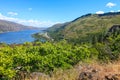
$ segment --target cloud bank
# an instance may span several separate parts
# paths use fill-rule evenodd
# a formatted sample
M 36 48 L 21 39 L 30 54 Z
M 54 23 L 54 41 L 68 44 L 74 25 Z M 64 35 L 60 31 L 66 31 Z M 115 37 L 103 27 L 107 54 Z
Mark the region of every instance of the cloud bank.
M 114 13 L 116 11 L 112 10 L 110 12 Z
M 112 8 L 112 7 L 116 6 L 116 4 L 111 2 L 110 2 L 106 4 L 106 7 Z
M 117 11 L 120 12 L 120 10 Z
M 7 14 L 11 16 L 15 16 L 19 14 L 15 12 L 8 12 Z
M 97 11 L 96 14 L 104 14 L 104 11 Z
M 49 27 L 57 23 L 59 22 L 44 21 L 34 20 L 32 19 L 28 20 L 16 18 L 4 16 L 1 12 L 0 15 L 0 19 L 14 22 L 18 23 L 29 26 L 40 27 Z M 10 14 L 11 14 L 11 13 L 10 12 Z M 15 14 L 14 13 L 14 15 L 15 15 Z

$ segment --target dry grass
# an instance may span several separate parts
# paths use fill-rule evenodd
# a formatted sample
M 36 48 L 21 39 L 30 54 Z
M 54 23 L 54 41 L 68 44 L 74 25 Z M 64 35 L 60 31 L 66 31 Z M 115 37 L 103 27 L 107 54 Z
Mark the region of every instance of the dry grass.
M 109 76 L 108 77 L 112 75 L 117 75 L 117 78 L 119 79 L 116 79 L 117 80 L 120 80 L 120 62 L 116 62 L 107 64 L 99 64 L 95 62 L 94 63 L 86 64 L 79 64 L 75 66 L 74 67 L 74 68 L 67 70 L 63 70 L 61 69 L 57 70 L 52 74 L 51 75 L 51 76 L 46 75 L 42 73 L 35 74 L 31 74 L 30 78 L 28 79 L 24 79 L 27 80 L 80 80 L 82 79 L 78 79 L 80 74 L 80 73 L 85 72 L 91 72 L 92 70 L 96 70 L 97 73 L 96 73 L 94 77 L 97 77 L 98 79 L 99 80 L 108 80 L 103 78 L 105 78 L 105 76 Z M 95 79 L 85 79 L 88 80 L 97 80 Z M 111 79 L 109 79 L 111 80 L 116 80 L 115 79 Z

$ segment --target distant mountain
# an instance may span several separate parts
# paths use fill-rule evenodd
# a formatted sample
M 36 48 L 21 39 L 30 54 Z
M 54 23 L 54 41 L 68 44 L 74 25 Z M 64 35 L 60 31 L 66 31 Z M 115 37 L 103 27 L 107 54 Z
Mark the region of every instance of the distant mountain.
M 84 15 L 72 21 L 67 23 L 66 25 L 66 23 L 60 24 L 55 25 L 49 28 L 48 29 L 47 31 L 49 36 L 50 36 L 56 41 L 63 39 L 65 39 L 72 42 L 80 42 L 87 41 L 92 42 L 94 38 L 94 41 L 96 37 L 100 39 L 98 40 L 103 40 L 104 37 L 112 26 L 115 25 L 120 25 L 120 12 L 108 12 L 110 13 L 100 14 L 90 14 Z
M 37 28 L 29 26 L 25 26 L 14 22 L 4 20 L 0 20 L 0 32 L 14 31 L 26 30 L 33 29 L 37 29 Z
M 56 24 L 46 30 L 49 32 L 50 30 L 50 32 L 60 30 L 64 28 L 68 23 L 69 25 L 69 22 L 65 22 L 67 23 L 60 23 Z

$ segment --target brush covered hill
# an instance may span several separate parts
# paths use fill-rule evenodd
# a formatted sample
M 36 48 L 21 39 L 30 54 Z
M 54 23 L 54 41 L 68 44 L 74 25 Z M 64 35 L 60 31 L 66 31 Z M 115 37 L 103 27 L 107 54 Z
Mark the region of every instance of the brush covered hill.
M 25 30 L 33 29 L 37 29 L 38 28 L 27 26 L 25 26 L 17 23 L 4 20 L 0 20 L 0 32 L 14 31 Z
M 100 14 L 87 14 L 75 19 L 76 20 L 74 20 L 70 22 L 61 24 L 57 24 L 47 29 L 47 31 L 49 35 L 50 36 L 56 41 L 58 41 L 62 39 L 64 39 L 71 42 L 85 42 L 83 41 L 87 42 L 85 41 L 90 42 L 92 42 L 96 40 L 98 41 L 102 41 L 109 30 L 113 25 L 119 25 L 120 23 L 120 12 L 113 12 L 115 13 L 108 12 L 110 13 Z
M 62 41 L 54 42 L 55 41 L 51 42 L 50 41 L 46 42 L 39 42 L 39 41 L 30 43 L 32 42 L 27 42 L 23 44 L 11 44 L 13 45 L 1 44 L 0 47 L 0 58 L 1 58 L 0 62 L 1 66 L 0 71 L 0 80 L 19 80 L 17 79 L 24 80 L 33 80 L 37 79 L 44 80 L 120 80 L 120 78 L 115 78 L 120 76 L 120 64 L 118 64 L 120 60 L 120 25 L 118 25 L 120 22 L 119 23 L 120 17 L 119 13 L 107 13 L 105 14 L 100 15 L 94 14 L 88 14 L 76 19 L 75 20 L 68 23 L 54 25 L 54 27 L 50 28 L 49 27 L 48 34 L 55 38 L 56 39 L 67 39 Z M 65 40 L 77 42 L 80 42 L 80 40 L 86 41 L 84 40 L 91 41 L 96 41 L 95 45 L 90 43 L 85 42 L 84 44 L 75 44 L 69 43 Z M 101 38 L 104 38 L 107 37 L 105 41 L 106 42 L 98 42 L 95 40 L 104 40 Z M 47 36 L 46 32 L 42 37 L 43 38 Z M 41 35 L 37 34 L 35 34 L 38 39 L 39 35 L 41 37 Z M 112 64 L 112 63 L 116 63 L 117 64 Z M 110 63 L 110 65 L 107 64 Z M 93 64 L 90 63 L 92 62 Z

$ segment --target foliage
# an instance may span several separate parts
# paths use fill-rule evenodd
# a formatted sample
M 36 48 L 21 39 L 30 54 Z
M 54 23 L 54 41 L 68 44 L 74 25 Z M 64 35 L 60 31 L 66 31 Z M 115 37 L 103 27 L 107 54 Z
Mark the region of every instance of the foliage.
M 107 13 L 99 15 L 95 14 L 90 14 L 83 16 L 80 17 L 70 22 L 66 25 L 63 23 L 63 26 L 62 24 L 60 25 L 55 25 L 50 28 L 49 27 L 47 31 L 50 36 L 51 37 L 56 41 L 61 41 L 59 40 L 65 39 L 71 43 L 77 43 L 75 42 L 79 43 L 86 42 L 91 42 L 93 43 L 97 41 L 99 42 L 103 41 L 103 39 L 110 27 L 117 24 L 120 24 L 120 12 L 115 13 L 117 12 L 113 13 Z
M 29 73 L 37 71 L 42 72 L 49 74 L 53 71 L 59 68 L 63 69 L 67 69 L 72 67 L 76 64 L 81 61 L 84 62 L 88 62 L 92 60 L 96 60 L 109 61 L 113 60 L 113 55 L 114 57 L 114 61 L 117 56 L 118 58 L 118 54 L 114 54 L 114 53 L 119 52 L 119 47 L 120 47 L 118 43 L 116 42 L 120 40 L 120 36 L 119 36 L 113 41 L 110 37 L 109 41 L 113 43 L 109 44 L 102 43 L 90 44 L 86 43 L 79 45 L 72 44 L 68 44 L 68 42 L 64 40 L 59 42 L 53 42 L 55 43 L 47 42 L 43 43 L 39 42 L 31 43 L 27 42 L 23 44 L 19 45 L 9 45 L 1 46 L 0 51 L 0 73 L 1 77 L 0 78 L 7 79 L 13 78 L 13 77 L 17 76 L 17 74 L 21 71 L 23 71 Z
M 86 60 L 84 59 L 90 58 L 90 51 L 88 49 L 87 45 L 78 47 L 74 46 L 73 46 L 65 41 L 62 41 L 58 43 L 52 43 L 48 42 L 44 43 L 39 42 L 33 43 L 26 43 L 22 45 L 16 45 L 4 46 L 0 48 L 0 74 L 2 77 L 0 78 L 11 78 L 15 76 L 15 74 L 19 72 L 20 71 L 32 72 L 37 71 L 48 73 L 52 71 L 57 68 L 60 68 L 65 69 L 70 68 L 79 61 L 82 60 Z
M 35 42 L 31 43 L 32 42 L 26 42 L 23 44 L 16 44 L 8 45 L 4 43 L 0 43 L 0 79 L 8 80 L 18 77 L 21 72 L 25 73 L 38 72 L 42 72 L 48 74 L 58 69 L 67 69 L 71 68 L 78 63 L 82 61 L 83 62 L 89 62 L 94 60 L 97 61 L 108 62 L 112 61 L 117 60 L 120 58 L 120 26 L 117 26 L 117 28 L 113 27 L 109 29 L 113 24 L 120 24 L 120 14 L 116 13 L 115 12 L 114 17 L 110 15 L 114 15 L 111 13 L 107 13 L 109 14 L 100 15 L 88 14 L 78 18 L 72 21 L 67 23 L 54 25 L 54 27 L 50 28 L 49 28 L 48 32 L 49 34 L 46 33 L 42 34 L 37 33 L 33 35 L 31 35 L 35 38 Z M 52 38 L 56 40 L 53 42 Z M 49 38 L 49 35 L 53 37 L 51 38 L 50 36 Z M 42 42 L 38 42 L 41 41 L 42 39 Z

